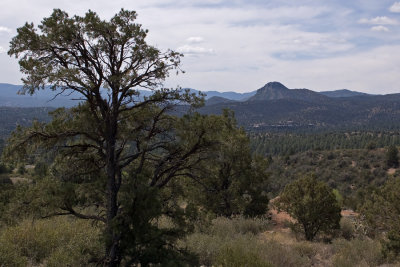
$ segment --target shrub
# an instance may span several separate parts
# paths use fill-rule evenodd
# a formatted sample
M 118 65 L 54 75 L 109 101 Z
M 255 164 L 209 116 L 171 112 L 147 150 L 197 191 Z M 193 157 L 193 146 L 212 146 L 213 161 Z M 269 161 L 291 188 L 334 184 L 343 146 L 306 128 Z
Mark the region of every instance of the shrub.
M 250 248 L 244 246 L 239 243 L 233 243 L 229 244 L 225 244 L 219 251 L 216 260 L 216 266 L 239 267 L 268 267 L 272 266 L 271 264 L 262 260 L 256 252 L 247 250 Z
M 219 217 L 213 220 L 211 225 L 208 231 L 211 234 L 221 236 L 223 237 L 228 236 L 233 236 L 239 234 L 247 234 L 249 233 L 255 235 L 266 230 L 269 226 L 269 221 L 264 218 L 246 218 L 241 216 L 237 216 L 230 219 L 223 217 Z
M 6 228 L 0 233 L 0 262 L 6 266 L 16 266 L 39 265 L 46 263 L 46 266 L 87 266 L 92 258 L 95 258 L 101 252 L 99 244 L 99 229 L 93 227 L 89 221 L 75 220 L 64 217 L 34 221 L 26 219 L 17 225 Z
M 353 223 L 350 219 L 346 218 L 342 218 L 340 221 L 340 233 L 342 237 L 348 240 L 349 240 L 354 237 L 355 233 L 355 227 Z
M 377 266 L 383 263 L 383 259 L 381 251 L 381 246 L 379 242 L 372 240 L 367 240 L 355 239 L 348 241 L 341 239 L 337 239 L 333 243 L 335 254 L 333 258 L 333 265 L 342 267 L 345 266 Z
M 316 254 L 314 250 L 308 246 L 304 247 L 303 245 L 295 246 L 284 245 L 272 240 L 268 240 L 261 238 L 260 234 L 256 235 L 255 233 L 260 233 L 265 226 L 262 219 L 254 219 L 236 218 L 232 219 L 222 218 L 218 218 L 213 220 L 210 226 L 202 232 L 197 232 L 187 237 L 182 246 L 186 246 L 190 251 L 197 254 L 201 265 L 210 266 L 285 266 L 310 266 L 310 256 Z

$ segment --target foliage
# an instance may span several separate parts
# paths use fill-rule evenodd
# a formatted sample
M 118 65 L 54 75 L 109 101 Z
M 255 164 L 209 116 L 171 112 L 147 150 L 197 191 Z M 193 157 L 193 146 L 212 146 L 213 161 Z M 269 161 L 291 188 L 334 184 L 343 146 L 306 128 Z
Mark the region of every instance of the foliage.
M 386 162 L 388 167 L 398 167 L 399 163 L 398 150 L 396 146 L 392 145 L 388 147 L 386 155 Z
M 365 217 L 365 219 L 369 226 L 369 234 L 372 236 L 379 236 L 379 232 L 386 232 L 387 234 L 383 242 L 384 255 L 391 258 L 394 258 L 400 255 L 400 248 L 399 244 L 400 236 L 400 227 L 399 223 L 400 217 L 400 179 L 393 178 L 388 180 L 386 184 L 370 193 L 364 200 L 364 204 L 361 208 L 361 212 Z
M 347 218 L 341 218 L 340 223 L 340 235 L 347 240 L 349 240 L 355 237 L 355 233 L 356 233 L 355 227 L 353 221 Z
M 220 248 L 219 252 L 217 256 L 216 263 L 217 266 L 236 267 L 268 267 L 273 266 L 259 257 L 256 252 L 252 251 L 245 250 L 243 246 L 234 243 L 232 244 L 227 244 L 221 248 Z
M 383 262 L 380 243 L 375 240 L 363 239 L 354 239 L 350 241 L 346 241 L 341 239 L 333 240 L 333 248 L 335 254 L 333 258 L 333 266 L 380 266 Z
M 183 245 L 188 247 L 189 250 L 199 255 L 200 264 L 207 266 L 310 266 L 310 261 L 307 255 L 301 252 L 300 248 L 288 246 L 272 240 L 265 240 L 263 232 L 270 226 L 265 219 L 237 217 L 230 219 L 223 217 L 218 217 L 207 227 L 198 229 L 192 234 L 187 237 Z
M 56 8 L 49 17 L 43 19 L 38 27 L 28 23 L 17 30 L 18 34 L 11 40 L 9 55 L 17 57 L 24 77 L 22 93 L 32 94 L 36 91 L 45 88 L 80 94 L 82 103 L 69 110 L 59 109 L 52 112 L 52 120 L 48 123 L 36 122 L 29 128 L 18 127 L 10 139 L 6 152 L 9 159 L 21 159 L 35 153 L 48 153 L 49 158 L 53 157 L 49 177 L 42 178 L 41 186 L 48 189 L 49 194 L 38 199 L 32 198 L 31 204 L 39 203 L 40 217 L 70 214 L 82 219 L 92 220 L 104 225 L 103 240 L 105 251 L 103 265 L 114 266 L 126 261 L 130 264 L 171 264 L 169 260 L 174 259 L 176 265 L 182 259 L 176 256 L 181 253 L 184 261 L 191 258 L 170 246 L 174 239 L 181 237 L 182 231 L 171 231 L 156 229 L 152 223 L 164 215 L 176 220 L 177 228 L 185 232 L 187 228 L 179 228 L 191 213 L 177 203 L 182 194 L 178 180 L 192 175 L 196 167 L 207 158 L 207 153 L 214 145 L 212 138 L 218 127 L 213 124 L 213 118 L 191 113 L 180 118 L 171 115 L 172 110 L 179 104 L 196 107 L 202 104 L 201 95 L 192 94 L 187 90 L 162 88 L 162 83 L 172 70 L 179 70 L 180 54 L 173 51 L 162 52 L 146 43 L 147 30 L 135 23 L 136 12 L 122 10 L 108 21 L 102 20 L 91 10 L 83 16 L 71 16 Z M 142 88 L 151 90 L 151 96 L 142 97 L 139 93 Z M 33 195 L 40 191 L 38 186 L 32 185 Z M 144 227 L 145 231 L 139 231 L 137 226 Z
M 338 191 L 343 198 L 343 206 L 355 210 L 359 204 L 363 203 L 363 195 L 367 194 L 368 188 L 377 187 L 383 185 L 390 176 L 398 177 L 399 173 L 390 174 L 387 169 L 384 149 L 369 150 L 365 149 L 340 149 L 342 150 L 322 151 L 309 151 L 290 155 L 287 164 L 283 158 L 278 156 L 273 158 L 268 167 L 269 177 L 268 191 L 270 197 L 274 197 L 282 191 L 285 185 L 291 182 L 297 177 L 305 176 L 314 173 L 319 179 Z
M 34 174 L 38 176 L 43 177 L 47 175 L 48 171 L 48 167 L 46 163 L 41 161 L 40 161 L 36 163 L 34 169 Z
M 230 216 L 240 214 L 252 217 L 265 214 L 268 204 L 268 199 L 266 195 L 267 173 L 266 174 L 267 163 L 264 159 L 251 155 L 248 138 L 243 129 L 237 128 L 236 122 L 232 113 L 225 111 L 222 117 L 213 116 L 215 122 L 219 127 L 212 139 L 218 144 L 214 150 L 209 152 L 208 160 L 199 165 L 199 176 L 204 177 L 201 181 L 202 187 L 195 184 L 188 189 L 191 198 L 195 200 L 195 205 L 200 205 L 202 208 L 219 216 Z
M 10 180 L 7 184 L 4 180 L 4 178 L 0 176 L 0 226 L 0 230 L 4 223 L 5 224 L 11 220 L 12 220 L 9 216 L 9 206 L 14 200 L 16 193 L 15 187 Z
M 22 221 L 17 225 L 4 228 L 0 233 L 0 262 L 7 266 L 22 266 L 46 264 L 46 266 L 82 266 L 95 265 L 99 259 L 101 254 L 101 245 L 99 241 L 100 233 L 98 228 L 92 226 L 90 222 L 86 221 L 79 221 L 69 218 L 64 217 L 35 221 L 27 219 Z
M 279 208 L 284 210 L 290 214 L 297 222 L 296 224 L 300 226 L 305 236 L 306 240 L 312 241 L 319 232 L 328 232 L 334 229 L 338 229 L 341 216 L 340 213 L 341 210 L 331 189 L 324 183 L 319 181 L 313 176 L 307 176 L 297 180 L 286 186 L 279 199 L 277 204 Z
M 393 130 L 387 130 L 385 131 L 381 129 L 377 130 L 370 129 L 360 130 L 340 130 L 316 132 L 309 130 L 303 133 L 294 131 L 272 132 L 250 132 L 251 146 L 252 150 L 262 155 L 290 155 L 295 153 L 304 152 L 311 150 L 318 151 L 331 151 L 347 149 L 362 149 L 373 150 L 377 148 L 383 148 L 392 145 L 400 145 L 400 134 L 396 128 Z

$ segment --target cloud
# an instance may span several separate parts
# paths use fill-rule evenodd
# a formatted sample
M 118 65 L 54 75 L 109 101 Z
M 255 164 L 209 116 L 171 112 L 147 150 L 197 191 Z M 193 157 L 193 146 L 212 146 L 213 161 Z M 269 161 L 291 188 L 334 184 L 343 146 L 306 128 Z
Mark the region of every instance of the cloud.
M 13 31 L 11 29 L 3 26 L 0 26 L 0 33 L 4 32 L 6 33 L 10 33 Z
M 0 48 L 0 53 L 5 53 L 6 51 L 1 45 Z
M 371 31 L 382 32 L 389 32 L 389 29 L 387 27 L 380 25 L 379 26 L 375 26 L 371 27 Z
M 389 9 L 390 11 L 396 13 L 400 13 L 400 2 L 395 2 Z
M 186 41 L 189 43 L 193 44 L 197 43 L 201 43 L 205 40 L 203 39 L 205 38 L 197 36 L 195 37 L 189 37 Z
M 398 21 L 385 16 L 377 16 L 377 17 L 370 19 L 361 19 L 360 18 L 359 23 L 364 24 L 381 25 L 397 25 L 398 23 Z
M 210 54 L 214 54 L 215 53 L 213 49 L 206 48 L 198 46 L 184 45 L 185 46 L 178 47 L 177 50 L 179 52 L 189 56 L 204 55 Z

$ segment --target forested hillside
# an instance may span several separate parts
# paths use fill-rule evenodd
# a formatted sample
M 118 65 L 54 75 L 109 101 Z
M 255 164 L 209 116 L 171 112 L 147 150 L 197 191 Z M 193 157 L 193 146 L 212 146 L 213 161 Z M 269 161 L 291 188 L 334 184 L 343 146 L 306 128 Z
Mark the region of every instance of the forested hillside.
M 277 82 L 273 82 L 267 84 L 258 90 L 256 95 L 244 102 L 234 102 L 222 101 L 202 107 L 199 111 L 206 114 L 220 114 L 225 107 L 235 112 L 238 122 L 250 131 L 260 131 L 281 129 L 300 130 L 335 128 L 359 129 L 382 128 L 388 129 L 400 126 L 400 94 L 384 95 L 362 95 L 358 94 L 350 97 L 328 97 L 319 93 L 304 89 L 289 89 Z
M 304 131 L 301 133 L 294 131 L 288 131 L 280 132 L 276 131 L 272 132 L 249 133 L 251 142 L 252 151 L 265 156 L 272 155 L 291 155 L 295 153 L 303 152 L 311 150 L 318 151 L 323 151 L 343 149 L 365 149 L 383 148 L 392 145 L 400 146 L 400 132 L 395 130 L 389 131 L 374 131 L 365 129 L 364 131 L 345 131 L 343 130 L 319 132 L 308 132 Z

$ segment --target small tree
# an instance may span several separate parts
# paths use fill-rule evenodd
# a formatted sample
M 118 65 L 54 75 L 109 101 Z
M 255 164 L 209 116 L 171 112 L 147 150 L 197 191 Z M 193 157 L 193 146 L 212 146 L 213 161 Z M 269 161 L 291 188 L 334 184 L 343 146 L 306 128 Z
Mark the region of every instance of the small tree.
M 323 182 L 319 181 L 313 176 L 309 176 L 299 179 L 286 186 L 278 202 L 278 207 L 287 212 L 297 221 L 297 224 L 304 233 L 306 240 L 312 241 L 319 232 L 326 232 L 340 227 L 339 223 L 341 216 L 341 209 L 332 190 Z
M 400 219 L 400 180 L 396 178 L 392 178 L 385 183 L 382 187 L 374 189 L 364 196 L 363 206 L 359 209 L 368 224 L 368 234 L 375 237 L 381 233 L 387 233 L 383 243 L 383 251 L 385 256 L 390 257 L 398 257 L 400 254 L 400 227 L 399 223 Z
M 397 147 L 393 145 L 390 145 L 388 149 L 386 154 L 386 158 L 387 166 L 390 167 L 398 167 L 399 164 L 398 151 Z

